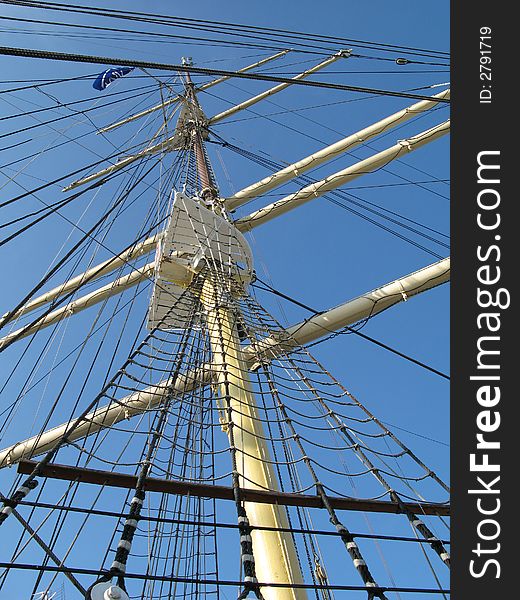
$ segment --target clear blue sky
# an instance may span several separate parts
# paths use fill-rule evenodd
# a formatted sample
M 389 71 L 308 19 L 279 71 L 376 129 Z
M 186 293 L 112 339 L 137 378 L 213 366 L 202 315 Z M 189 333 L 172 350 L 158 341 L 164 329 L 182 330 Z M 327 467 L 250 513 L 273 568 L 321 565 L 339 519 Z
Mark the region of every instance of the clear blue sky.
M 433 256 L 321 198 L 257 229 L 251 239 L 258 274 L 282 291 L 315 308 L 323 310 L 438 260 Z M 374 2 L 312 1 L 212 2 L 208 0 L 188 3 L 119 1 L 95 3 L 108 7 L 303 31 L 441 51 L 449 51 L 449 3 Z M 444 478 L 448 479 L 449 382 L 353 335 L 341 335 L 312 349 L 319 360 L 382 420 L 418 435 L 395 429 L 396 433 Z M 304 88 L 287 90 L 264 103 L 215 128 L 226 140 L 277 161 L 292 162 L 413 102 L 402 98 L 365 98 L 350 92 Z M 48 126 L 0 139 L 0 171 L 1 201 L 21 193 L 20 185 L 30 188 L 113 153 L 138 127 L 112 133 L 112 137 L 78 136 L 113 121 L 122 115 L 160 101 L 157 87 L 151 94 L 113 105 L 110 110 L 91 113 L 92 123 L 79 123 L 64 134 L 78 139 L 33 161 L 4 166 L 55 143 L 74 118 Z M 351 187 L 375 186 L 352 191 L 355 195 L 449 234 L 449 187 L 443 183 L 426 183 L 419 186 L 388 184 L 449 178 L 449 140 L 444 137 L 383 170 L 356 180 Z M 263 52 L 244 48 L 218 48 L 185 43 L 57 37 L 38 34 L 50 26 L 0 20 L 0 45 L 23 47 L 178 63 L 181 56 L 192 56 L 195 65 L 237 69 L 252 61 L 251 57 Z M 449 371 L 449 287 L 445 285 L 380 315 L 366 325 L 363 332 L 442 371 Z M 80 237 L 72 225 L 57 215 L 0 249 L 3 277 L 0 314 L 12 308 L 45 272 L 52 259 Z M 450 75 L 439 67 L 425 67 L 430 73 L 407 74 L 405 69 L 420 71 L 421 65 L 404 67 L 396 75 L 393 63 L 371 60 L 349 59 L 336 64 L 317 80 L 402 91 L 448 82 Z M 12 81 L 63 78 L 98 73 L 103 67 L 0 56 L 0 91 L 24 85 Z M 351 153 L 311 173 L 318 179 L 448 118 L 448 108 L 444 107 Z M 268 173 L 261 167 L 210 145 L 209 149 L 223 196 L 259 179 Z M 262 82 L 232 81 L 199 98 L 209 116 L 269 86 Z M 36 89 L 0 94 L 0 117 L 53 105 L 54 100 Z M 109 234 L 105 245 L 115 251 L 132 242 L 134 229 L 156 196 L 144 196 L 121 219 L 122 226 Z M 75 344 L 93 322 L 94 312 L 87 311 L 60 330 L 46 365 Z M 71 221 L 87 227 L 104 211 L 105 188 L 62 211 Z M 40 88 L 63 103 L 98 96 L 88 81 L 76 81 Z M 258 297 L 285 326 L 309 316 L 301 309 L 265 296 Z M 34 343 L 22 358 L 21 367 L 3 392 L 5 405 L 25 379 L 41 347 Z M 0 135 L 68 113 L 65 109 L 0 122 Z M 23 341 L 0 357 L 0 375 L 2 384 L 28 344 Z M 41 207 L 37 199 L 29 198 L 4 211 L 6 220 Z M 59 389 L 59 381 L 50 380 L 33 400 L 46 406 Z M 110 93 L 155 83 L 133 78 L 133 74 L 110 87 Z M 46 12 L 42 18 L 98 25 L 107 21 L 79 16 L 61 16 Z M 31 431 L 15 421 L 0 443 L 1 448 Z M 1 16 L 36 18 L 37 11 L 2 5 Z M 48 203 L 60 198 L 60 184 L 42 192 L 39 197 Z M 319 58 L 301 54 L 284 60 L 289 73 L 302 68 L 289 63 Z M 394 561 L 393 572 L 396 579 L 407 582 L 407 565 Z M 413 575 L 414 582 L 430 586 L 434 584 L 423 561 L 424 574 Z M 43 418 L 33 403 L 20 409 L 20 418 L 36 412 L 36 421 Z M 15 474 L 2 471 L 0 491 L 8 489 Z M 450 251 L 409 235 L 445 257 Z M 240 210 L 240 215 L 266 203 L 265 197 Z M 103 260 L 111 255 L 101 248 L 96 259 Z M 313 106 L 317 108 L 291 113 L 286 110 Z M 295 191 L 295 184 L 288 184 L 282 191 Z M 141 299 L 142 311 L 146 310 L 146 293 Z M 79 106 L 83 109 L 97 102 L 93 100 Z M 420 89 L 417 93 L 432 94 L 432 90 Z M 8 181 L 17 174 L 17 183 Z

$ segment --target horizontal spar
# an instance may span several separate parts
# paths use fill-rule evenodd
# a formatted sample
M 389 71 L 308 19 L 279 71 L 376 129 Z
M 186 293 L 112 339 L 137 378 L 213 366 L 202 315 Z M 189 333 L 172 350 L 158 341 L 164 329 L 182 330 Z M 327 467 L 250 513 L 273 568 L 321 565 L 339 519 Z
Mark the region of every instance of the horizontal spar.
M 334 308 L 330 309 L 286 329 L 280 335 L 267 338 L 256 343 L 244 349 L 246 356 L 250 356 L 257 360 L 261 357 L 269 358 L 288 351 L 295 346 L 307 344 L 345 327 L 374 316 L 383 311 L 414 296 L 448 282 L 450 278 L 450 256 L 433 264 L 355 298 Z
M 69 303 L 64 306 L 53 311 L 43 317 L 33 324 L 18 329 L 12 332 L 0 339 L 0 350 L 17 340 L 22 339 L 56 323 L 72 315 L 82 311 L 93 305 L 97 304 L 112 296 L 123 292 L 128 289 L 153 276 L 153 272 L 155 267 L 155 263 L 148 263 L 148 264 L 127 274 L 104 286 Z
M 305 172 L 335 158 L 339 155 L 358 146 L 379 135 L 438 105 L 438 99 L 450 99 L 450 89 L 435 95 L 429 100 L 423 100 L 388 116 L 296 162 L 235 193 L 224 200 L 227 210 L 234 210 L 249 200 L 260 196 L 284 184 Z
M 78 289 L 86 282 L 91 282 L 111 272 L 124 265 L 128 262 L 149 253 L 155 249 L 156 245 L 162 234 L 156 234 L 113 257 L 95 266 L 48 291 L 29 302 L 12 314 L 9 320 L 5 320 L 5 315 L 0 318 L 0 326 L 34 310 L 68 293 Z
M 449 281 L 450 273 L 450 259 L 447 258 L 383 286 L 301 323 L 294 325 L 288 329 L 286 334 L 279 334 L 244 348 L 244 358 L 251 369 L 260 358 L 271 359 L 297 345 L 309 343 L 379 312 L 391 306 Z M 122 398 L 118 402 L 100 408 L 86 418 L 86 422 L 75 430 L 71 436 L 71 441 L 84 438 L 102 429 L 162 405 L 166 390 L 180 395 L 212 381 L 213 371 L 211 365 L 205 365 L 201 370 L 189 372 L 179 377 L 173 391 L 169 386 L 169 379 L 143 390 Z M 30 458 L 42 454 L 53 446 L 64 434 L 69 424 L 66 423 L 27 440 L 20 442 L 0 451 L 0 469 L 17 462 L 23 458 Z
M 341 50 L 332 56 L 309 69 L 297 75 L 285 83 L 281 83 L 251 98 L 220 113 L 210 118 L 208 124 L 212 125 L 221 121 L 226 118 L 259 102 L 287 88 L 294 83 L 300 81 L 342 58 L 348 58 L 350 51 L 346 50 Z
M 80 425 L 73 430 L 68 436 L 69 441 L 73 442 L 87 437 L 96 433 L 100 430 L 109 427 L 160 405 L 166 393 L 180 395 L 203 385 L 208 384 L 211 380 L 211 370 L 209 365 L 207 369 L 201 369 L 185 374 L 180 374 L 176 377 L 174 385 L 170 379 L 134 393 L 108 405 L 103 406 L 88 414 Z M 71 421 L 46 431 L 42 434 L 16 444 L 0 452 L 0 469 L 18 462 L 21 458 L 37 456 L 52 449 L 67 432 L 76 419 L 71 419 Z
M 86 184 L 121 170 L 140 159 L 145 157 L 154 155 L 163 152 L 167 152 L 171 150 L 174 139 L 172 136 L 163 141 L 153 145 L 149 146 L 135 155 L 128 156 L 119 160 L 113 164 L 99 171 L 84 178 L 77 180 L 65 187 L 62 191 L 65 192 Z
M 24 48 L 0 46 L 0 55 L 15 56 L 30 58 L 106 65 L 123 66 L 130 64 L 137 68 L 152 69 L 159 69 L 169 71 L 175 71 L 193 74 L 200 74 L 218 76 L 227 76 L 245 79 L 289 83 L 317 88 L 359 92 L 394 97 L 399 97 L 419 99 L 429 99 L 426 96 L 409 92 L 386 90 L 319 81 L 293 80 L 280 76 L 261 73 L 240 73 L 235 71 L 166 63 L 160 63 L 149 61 L 68 53 Z M 450 103 L 445 99 L 440 99 L 439 103 Z
M 129 489 L 135 489 L 138 477 L 130 475 L 98 470 L 50 463 L 42 468 L 39 474 L 43 477 Z M 234 500 L 234 492 L 232 487 L 187 482 L 169 479 L 147 478 L 144 484 L 144 489 L 151 492 L 156 492 L 228 500 Z M 251 502 L 315 508 L 323 508 L 323 503 L 318 495 L 303 494 L 242 488 L 240 493 L 243 500 Z M 332 497 L 328 499 L 334 509 L 400 514 L 399 505 L 390 501 L 336 497 Z M 404 504 L 413 512 L 429 515 L 450 516 L 450 505 L 424 502 L 419 504 L 409 502 Z M 18 472 L 24 474 L 31 474 L 37 466 L 36 462 L 23 460 L 18 464 Z
M 163 109 L 178 102 L 182 98 L 179 96 L 174 97 L 139 113 L 133 115 L 127 118 L 112 124 L 98 131 L 98 133 L 102 133 L 110 131 L 120 126 L 138 119 L 158 110 Z M 291 50 L 284 50 L 236 71 L 238 73 L 244 73 L 255 68 L 263 65 L 278 58 L 287 54 Z M 197 91 L 204 91 L 231 78 L 231 75 L 227 75 L 211 81 L 196 88 Z
M 234 222 L 235 226 L 242 232 L 248 231 L 305 203 L 340 187 L 361 176 L 374 171 L 386 165 L 403 155 L 416 150 L 428 143 L 446 135 L 450 130 L 450 122 L 449 120 L 410 138 L 399 141 L 394 145 L 380 152 L 354 164 L 321 180 L 311 184 L 294 193 L 289 195 Z

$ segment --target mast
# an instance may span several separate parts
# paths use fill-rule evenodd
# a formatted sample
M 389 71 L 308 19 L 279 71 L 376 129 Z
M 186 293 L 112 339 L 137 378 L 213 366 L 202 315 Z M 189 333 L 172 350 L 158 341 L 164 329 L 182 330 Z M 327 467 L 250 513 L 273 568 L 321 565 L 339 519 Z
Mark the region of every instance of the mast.
M 226 303 L 227 295 L 244 292 L 235 283 L 221 264 L 221 269 L 208 274 L 203 284 L 200 299 L 205 311 L 205 317 L 213 354 L 214 368 L 217 374 L 215 387 L 225 408 L 228 420 L 222 427 L 228 434 L 233 461 L 233 486 L 237 495 L 242 487 L 278 491 L 279 487 L 266 441 L 266 436 L 258 412 L 248 373 L 247 361 L 243 355 L 238 328 L 240 317 L 236 303 Z M 253 557 L 258 582 L 302 584 L 303 580 L 292 535 L 287 532 L 289 524 L 285 508 L 279 505 L 244 502 L 246 516 L 252 528 L 251 535 L 254 556 L 242 554 L 242 561 L 246 575 L 245 582 L 253 587 L 255 581 L 248 577 L 246 562 Z M 218 195 L 218 191 L 204 146 L 203 123 L 194 120 L 191 133 L 198 175 L 201 187 L 200 194 L 206 205 L 218 214 L 225 216 L 223 204 Z M 307 594 L 304 589 L 262 587 L 261 593 L 266 600 L 306 600 Z M 195 106 L 197 115 L 202 113 L 190 75 L 186 73 L 187 100 Z M 272 528 L 278 531 L 255 530 L 255 525 Z M 241 531 L 241 546 L 246 537 Z
M 41 431 L 0 451 L 0 469 L 16 464 L 19 479 L 8 496 L 0 493 L 0 525 L 11 514 L 28 537 L 44 555 L 40 566 L 18 562 L 20 551 L 15 547 L 10 563 L 0 563 L 1 568 L 40 570 L 34 588 L 48 571 L 51 585 L 62 571 L 87 600 L 129 600 L 125 576 L 135 596 L 138 578 L 145 582 L 139 597 L 158 598 L 187 596 L 219 599 L 223 585 L 239 589 L 238 600 L 256 596 L 258 600 L 307 600 L 310 595 L 332 600 L 333 589 L 386 600 L 385 592 L 433 592 L 445 595 L 438 578 L 438 590 L 378 586 L 382 575 L 367 565 L 363 538 L 412 543 L 420 551 L 429 546 L 448 568 L 449 555 L 427 517 L 450 515 L 446 502 L 427 502 L 415 484 L 424 480 L 449 493 L 449 487 L 308 352 L 309 343 L 344 333 L 355 333 L 405 357 L 357 329 L 378 313 L 449 280 L 449 257 L 325 311 L 317 311 L 268 286 L 270 291 L 315 314 L 290 327 L 282 326 L 247 289 L 255 280 L 252 251 L 242 233 L 365 175 L 449 132 L 447 121 L 319 180 L 300 176 L 447 99 L 449 90 L 396 112 L 352 134 L 291 164 L 269 161 L 274 173 L 223 199 L 205 147 L 213 123 L 255 104 L 290 85 L 289 80 L 208 119 L 199 103 L 197 93 L 233 75 L 198 86 L 191 81 L 191 59 L 182 61 L 184 87 L 159 104 L 100 131 L 107 131 L 171 105 L 172 111 L 162 111 L 162 125 L 139 151 L 71 184 L 66 190 L 110 175 L 143 158 L 162 164 L 163 153 L 179 151 L 165 180 L 161 175 L 157 210 L 160 220 L 122 250 L 95 266 L 89 261 L 85 271 L 34 297 L 42 285 L 0 319 L 0 327 L 12 325 L 0 340 L 0 353 L 16 342 L 52 327 L 90 307 L 117 296 L 148 281 L 153 285 L 146 326 L 148 331 L 109 380 L 108 370 L 101 391 L 84 406 L 82 387 L 68 422 L 52 409 Z M 352 512 L 344 518 L 338 511 L 358 511 L 403 515 L 415 537 L 366 534 L 357 530 Z M 350 586 L 341 567 L 329 580 L 317 536 L 333 534 L 364 585 Z M 295 179 L 300 189 L 248 215 L 232 219 L 228 212 Z M 101 516 L 117 519 L 112 535 L 102 542 L 97 522 L 86 522 Z M 110 511 L 88 496 L 88 484 L 106 488 Z M 341 51 L 292 79 L 296 81 L 349 54 Z M 40 480 L 56 480 L 45 489 L 49 504 L 30 494 Z M 311 520 L 311 509 L 329 521 L 335 531 L 317 529 Z M 116 271 L 115 280 L 92 291 L 83 287 Z M 234 544 L 219 543 L 217 532 L 235 528 Z M 87 542 L 79 569 L 72 548 L 81 552 L 80 533 Z M 112 511 L 118 488 L 129 491 L 122 494 L 122 512 Z M 99 578 L 86 590 L 74 575 Z M 90 548 L 108 548 L 100 566 Z M 242 72 L 284 55 L 284 51 L 237 71 Z M 55 403 L 67 392 L 72 406 L 76 390 L 65 389 L 68 377 Z M 61 479 L 73 493 L 63 500 L 59 495 Z M 32 371 L 20 394 L 21 399 L 32 389 Z M 57 515 L 58 528 L 44 530 L 45 522 Z M 220 522 L 224 512 L 227 521 L 235 506 L 238 519 L 233 523 Z M 179 115 L 174 132 L 167 130 L 173 113 Z M 353 468 L 346 462 L 351 455 L 363 466 Z M 230 580 L 228 574 L 236 572 L 240 555 L 241 575 Z M 155 249 L 153 262 L 139 261 Z M 19 514 L 31 506 L 27 521 Z M 420 502 L 409 502 L 411 489 Z M 65 518 L 79 525 L 65 528 Z M 83 507 L 81 493 L 89 500 Z

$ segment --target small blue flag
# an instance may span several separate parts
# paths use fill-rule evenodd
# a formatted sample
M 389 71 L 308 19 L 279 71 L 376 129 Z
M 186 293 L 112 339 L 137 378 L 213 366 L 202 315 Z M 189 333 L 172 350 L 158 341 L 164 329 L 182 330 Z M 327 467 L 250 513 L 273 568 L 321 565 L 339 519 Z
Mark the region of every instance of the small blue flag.
M 99 74 L 93 84 L 94 88 L 100 91 L 104 90 L 111 83 L 117 79 L 127 74 L 132 71 L 135 67 L 119 67 L 115 68 L 110 68 Z

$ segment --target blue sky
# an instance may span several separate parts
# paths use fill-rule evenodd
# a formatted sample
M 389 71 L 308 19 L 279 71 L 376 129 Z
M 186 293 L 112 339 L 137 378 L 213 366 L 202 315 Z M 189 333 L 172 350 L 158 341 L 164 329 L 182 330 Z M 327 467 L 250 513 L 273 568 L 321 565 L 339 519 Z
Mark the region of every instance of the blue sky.
M 434 257 L 321 198 L 257 228 L 250 239 L 255 256 L 257 273 L 274 287 L 315 308 L 323 310 L 438 260 Z M 321 3 L 306 1 L 215 2 L 170 3 L 165 1 L 100 3 L 115 8 L 235 22 L 444 51 L 449 51 L 449 3 L 376 2 L 362 3 L 329 0 Z M 395 432 L 444 478 L 448 479 L 449 382 L 353 335 L 341 335 L 311 349 L 318 359 L 382 420 L 396 426 Z M 414 102 L 403 98 L 365 98 L 350 92 L 295 87 L 215 128 L 225 140 L 279 162 L 292 162 Z M 141 133 L 131 125 L 106 137 L 87 135 L 90 131 L 161 100 L 154 80 L 136 79 L 136 73 L 113 84 L 106 94 L 150 85 L 148 96 L 130 98 L 103 111 L 92 112 L 92 122 L 79 122 L 68 130 L 70 120 L 4 138 L 5 148 L 0 153 L 0 183 L 4 200 L 21 193 L 20 184 L 28 188 L 111 154 L 135 133 L 140 144 L 153 125 Z M 449 179 L 449 139 L 443 138 L 379 172 L 362 177 L 351 185 L 353 194 L 449 234 L 449 189 L 446 183 L 427 183 L 419 186 L 388 184 Z M 112 188 L 107 186 L 63 210 L 68 221 L 56 215 L 0 249 L 3 270 L 2 313 L 18 303 L 55 258 L 80 237 L 74 223 L 87 227 L 102 213 Z M 252 62 L 262 51 L 245 48 L 215 48 L 198 44 L 86 39 L 38 35 L 51 26 L 0 21 L 0 45 L 32 48 L 177 63 L 181 56 L 191 56 L 196 65 L 236 69 Z M 449 371 L 449 286 L 443 286 L 377 316 L 362 331 L 442 371 Z M 337 63 L 317 79 L 361 86 L 397 90 L 421 88 L 449 81 L 449 74 L 438 67 L 428 67 L 429 73 L 406 74 L 405 70 L 421 70 L 418 65 L 396 73 L 393 63 L 351 58 Z M 100 96 L 79 106 L 84 109 L 108 98 L 93 91 L 90 81 L 73 81 L 41 88 L 55 99 L 33 89 L 0 95 L 0 117 L 53 105 L 56 98 L 62 103 Z M 102 71 L 100 66 L 0 57 L 2 71 L 0 91 L 25 84 L 12 81 L 74 77 Z M 311 173 L 314 178 L 325 176 L 448 118 L 448 109 L 443 107 L 359 148 Z M 223 196 L 267 175 L 265 169 L 214 145 L 208 147 Z M 103 260 L 135 239 L 135 229 L 156 195 L 153 188 L 127 211 L 105 238 L 106 248 L 98 248 L 95 260 Z M 270 86 L 266 83 L 237 80 L 215 88 L 199 98 L 209 116 Z M 42 370 L 73 346 L 93 323 L 94 313 L 87 311 L 60 329 Z M 286 326 L 309 316 L 304 310 L 263 294 L 258 299 Z M 36 410 L 37 422 L 60 386 L 59 377 L 36 390 L 34 403 L 19 409 L 22 420 Z M 35 343 L 26 350 L 19 369 L 4 390 L 6 404 L 25 379 L 42 346 Z M 2 383 L 28 345 L 21 341 L 0 358 Z M 275 64 L 277 69 L 293 73 L 319 60 L 318 56 L 298 55 Z M 59 150 L 42 154 L 37 161 L 28 160 L 5 166 L 60 140 L 63 133 L 74 139 Z M 4 211 L 8 219 L 42 207 L 34 196 Z M 37 123 L 32 116 L 0 121 L 0 135 Z M 44 13 L 43 18 L 106 26 L 102 19 Z M 3 438 L 1 447 L 26 434 L 28 427 L 15 421 Z M 35 18 L 35 10 L 2 6 L 2 16 Z M 41 193 L 40 199 L 50 203 L 61 197 L 59 184 Z M 394 576 L 406 582 L 406 565 L 394 564 Z M 239 210 L 242 215 L 268 202 L 264 197 Z M 2 474 L 1 492 L 9 488 L 13 474 Z M 43 113 L 42 120 L 67 114 L 64 109 Z M 416 576 L 424 585 L 433 585 L 430 574 Z M 119 356 L 123 358 L 131 336 L 125 336 Z M 148 301 L 143 293 L 139 304 L 143 315 Z M 285 193 L 297 189 L 293 182 L 282 189 Z M 417 92 L 429 95 L 434 92 L 423 88 Z M 449 250 L 434 248 L 444 257 Z M 92 393 L 100 382 L 91 381 Z

